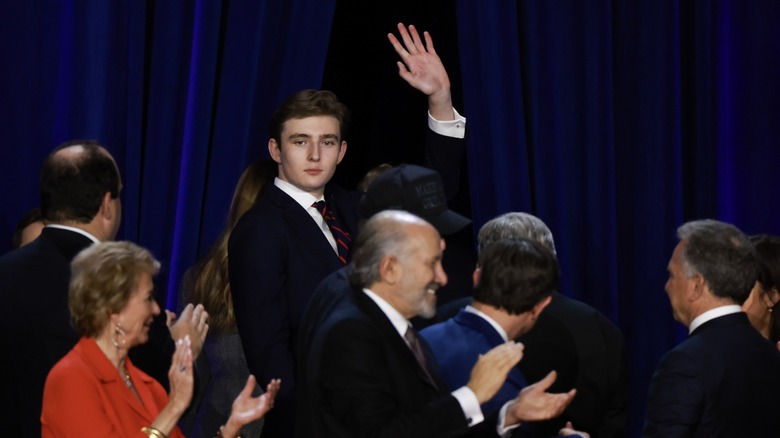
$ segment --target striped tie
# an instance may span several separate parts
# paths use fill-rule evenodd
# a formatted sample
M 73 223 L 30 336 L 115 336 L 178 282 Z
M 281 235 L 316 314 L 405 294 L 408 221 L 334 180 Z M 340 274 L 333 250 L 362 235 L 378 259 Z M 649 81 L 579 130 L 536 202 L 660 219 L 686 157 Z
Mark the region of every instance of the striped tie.
M 338 253 L 338 257 L 341 262 L 346 265 L 349 260 L 349 246 L 351 242 L 351 238 L 350 234 L 343 230 L 339 224 L 335 216 L 331 210 L 327 208 L 325 200 L 321 200 L 314 203 L 312 206 L 318 210 L 327 224 L 335 240 Z

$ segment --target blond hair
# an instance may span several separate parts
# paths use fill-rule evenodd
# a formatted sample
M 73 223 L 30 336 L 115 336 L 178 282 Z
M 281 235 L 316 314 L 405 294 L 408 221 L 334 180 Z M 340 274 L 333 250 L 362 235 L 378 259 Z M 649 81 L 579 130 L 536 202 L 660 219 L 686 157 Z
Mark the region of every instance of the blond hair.
M 81 251 L 71 262 L 71 277 L 69 289 L 69 307 L 73 324 L 77 332 L 83 336 L 96 337 L 107 325 L 111 314 L 120 312 L 128 303 L 132 294 L 137 288 L 139 279 L 142 274 L 156 275 L 159 270 L 160 264 L 149 251 L 131 242 L 123 241 L 97 243 Z

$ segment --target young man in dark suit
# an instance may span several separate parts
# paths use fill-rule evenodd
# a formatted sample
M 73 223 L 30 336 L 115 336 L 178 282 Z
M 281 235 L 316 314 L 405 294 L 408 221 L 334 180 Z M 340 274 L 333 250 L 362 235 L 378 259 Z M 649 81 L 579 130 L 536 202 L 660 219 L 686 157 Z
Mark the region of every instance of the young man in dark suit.
M 679 240 L 668 265 L 669 277 L 665 288 L 676 320 L 688 327 L 689 337 L 662 358 L 652 379 L 648 394 L 646 418 L 643 437 L 761 437 L 776 436 L 780 430 L 780 372 L 780 352 L 754 329 L 740 306 L 748 296 L 755 282 L 757 268 L 751 241 L 733 225 L 713 220 L 687 222 L 678 229 Z
M 355 243 L 350 278 L 353 289 L 350 296 L 338 302 L 322 323 L 312 343 L 308 364 L 310 371 L 304 392 L 296 436 L 316 437 L 349 436 L 431 437 L 465 433 L 474 436 L 491 436 L 505 432 L 519 422 L 559 415 L 575 393 L 551 394 L 545 392 L 552 379 L 530 386 L 505 406 L 501 413 L 483 414 L 480 405 L 493 397 L 519 359 L 522 349 L 512 342 L 505 343 L 488 352 L 477 361 L 466 384 L 459 388 L 448 388 L 444 381 L 427 345 L 416 333 L 408 320 L 415 316 L 432 317 L 436 309 L 436 290 L 448 281 L 441 264 L 443 241 L 434 227 L 418 217 L 404 211 L 388 210 L 376 214 L 366 222 Z
M 296 356 L 295 349 L 300 321 L 311 295 L 321 280 L 348 262 L 350 241 L 356 236 L 361 193 L 347 191 L 328 183 L 348 148 L 344 138 L 348 117 L 347 108 L 330 92 L 306 90 L 295 94 L 279 107 L 272 118 L 268 148 L 270 156 L 278 163 L 279 175 L 266 189 L 260 200 L 241 219 L 232 233 L 229 244 L 229 273 L 237 324 L 250 370 L 259 380 L 269 376 L 282 379 L 283 384 L 272 413 L 266 417 L 263 434 L 268 437 L 288 437 L 295 426 L 294 410 Z M 465 121 L 452 107 L 449 79 L 427 33 L 423 43 L 415 29 L 398 25 L 403 45 L 393 36 L 388 37 L 403 61 L 399 66 L 399 74 L 412 86 L 428 95 L 430 132 L 426 141 L 427 156 L 457 155 L 449 146 L 462 150 Z M 459 161 L 445 157 L 435 162 L 459 165 Z

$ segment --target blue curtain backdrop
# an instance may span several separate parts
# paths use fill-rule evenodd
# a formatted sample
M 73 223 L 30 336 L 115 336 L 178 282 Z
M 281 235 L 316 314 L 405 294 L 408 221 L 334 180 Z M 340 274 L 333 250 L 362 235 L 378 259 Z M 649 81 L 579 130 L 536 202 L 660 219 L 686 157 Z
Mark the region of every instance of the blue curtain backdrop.
M 335 1 L 308 0 L 268 1 L 247 0 L 215 1 L 38 1 L 1 3 L 0 7 L 0 58 L 4 64 L 0 74 L 2 128 L 0 132 L 0 180 L 4 205 L 0 221 L 3 236 L 10 236 L 19 216 L 38 204 L 37 173 L 44 158 L 58 143 L 75 138 L 94 138 L 104 143 L 115 156 L 124 180 L 124 218 L 119 237 L 141 243 L 163 261 L 164 270 L 159 277 L 160 292 L 174 299 L 181 273 L 210 245 L 223 225 L 235 182 L 248 163 L 266 155 L 267 122 L 274 107 L 295 90 L 321 86 Z M 2 253 L 10 249 L 10 240 L 2 239 Z
M 181 274 L 209 246 L 221 228 L 235 181 L 248 162 L 266 155 L 267 122 L 272 109 L 295 89 L 333 87 L 352 107 L 357 125 L 350 140 L 350 161 L 336 178 L 349 184 L 374 161 L 413 161 L 415 152 L 388 151 L 423 132 L 421 125 L 405 127 L 424 110 L 424 98 L 388 90 L 405 87 L 395 74 L 394 55 L 383 37 L 397 20 L 432 30 L 438 49 L 451 72 L 456 104 L 468 118 L 471 213 L 477 227 L 497 214 L 513 210 L 531 211 L 547 222 L 555 234 L 563 275 L 562 292 L 596 306 L 620 325 L 627 337 L 631 375 L 631 436 L 639 435 L 648 380 L 660 356 L 685 335 L 673 320 L 664 290 L 666 264 L 675 242 L 674 229 L 687 219 L 711 217 L 733 222 L 748 233 L 780 233 L 775 214 L 780 195 L 775 176 L 780 157 L 780 59 L 780 3 L 770 0 L 694 1 L 460 0 L 400 1 L 387 5 L 345 0 L 115 1 L 38 0 L 0 3 L 0 232 L 0 253 L 10 249 L 10 237 L 17 218 L 38 203 L 37 174 L 44 157 L 60 142 L 75 138 L 95 138 L 105 143 L 116 157 L 124 180 L 124 222 L 119 236 L 150 248 L 166 267 L 157 282 L 172 307 Z M 387 119 L 392 113 L 403 113 L 401 124 Z
M 780 159 L 780 3 L 772 1 L 487 1 L 457 0 L 458 26 L 465 110 L 469 118 L 469 164 L 474 218 L 477 226 L 501 212 L 519 210 L 535 212 L 549 225 L 556 237 L 562 269 L 562 291 L 596 306 L 621 325 L 627 339 L 631 372 L 631 437 L 640 434 L 647 384 L 659 358 L 685 335 L 673 320 L 664 290 L 667 262 L 675 243 L 675 228 L 686 220 L 709 217 L 734 223 L 748 233 L 780 233 L 780 224 L 773 213 L 780 200 L 780 186 L 774 181 Z

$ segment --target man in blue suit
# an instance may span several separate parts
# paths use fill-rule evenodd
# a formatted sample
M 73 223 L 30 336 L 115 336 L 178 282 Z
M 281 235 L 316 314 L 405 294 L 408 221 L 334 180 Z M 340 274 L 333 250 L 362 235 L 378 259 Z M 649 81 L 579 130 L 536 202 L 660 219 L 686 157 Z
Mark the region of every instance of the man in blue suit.
M 421 333 L 431 347 L 444 379 L 449 387 L 458 388 L 468 381 L 470 370 L 480 355 L 494 347 L 516 338 L 531 329 L 539 315 L 551 300 L 551 293 L 558 285 L 559 273 L 557 261 L 550 251 L 539 243 L 526 239 L 496 241 L 480 253 L 478 266 L 474 273 L 474 296 L 472 304 L 463 309 L 452 319 L 426 328 Z M 494 412 L 509 400 L 513 399 L 527 384 L 519 369 L 515 366 L 495 397 L 482 406 L 484 412 Z
M 521 373 L 530 382 L 540 380 L 552 370 L 556 370 L 557 378 L 551 390 L 555 392 L 567 391 L 573 387 L 577 389 L 577 396 L 560 417 L 533 423 L 533 437 L 546 438 L 555 434 L 570 421 L 580 430 L 588 433 L 594 438 L 622 438 L 626 436 L 627 390 L 628 385 L 623 336 L 619 329 L 602 313 L 583 302 L 572 299 L 557 291 L 553 291 L 551 302 L 539 316 L 531 330 L 517 338 L 525 347 L 525 355 L 519 366 Z M 553 235 L 550 229 L 540 218 L 525 212 L 508 212 L 491 220 L 481 227 L 478 237 L 480 253 L 493 242 L 506 239 L 528 238 L 542 244 L 553 253 L 557 254 Z
M 668 264 L 669 277 L 665 288 L 676 320 L 689 328 L 689 338 L 662 357 L 649 388 L 644 437 L 760 437 L 777 436 L 780 429 L 780 352 L 754 329 L 740 308 L 754 284 L 757 269 L 752 246 L 747 237 L 732 225 L 712 220 L 687 222 L 678 229 L 679 241 Z
M 388 210 L 376 214 L 367 221 L 356 241 L 349 276 L 352 289 L 325 314 L 311 343 L 308 358 L 308 367 L 301 396 L 296 437 L 404 437 L 501 436 L 519 423 L 559 415 L 574 396 L 574 392 L 554 394 L 546 392 L 554 376 L 526 388 L 507 402 L 501 412 L 484 412 L 481 408 L 497 391 L 522 354 L 521 348 L 513 342 L 505 342 L 476 359 L 465 384 L 455 388 L 442 381 L 440 372 L 426 344 L 412 327 L 409 319 L 415 316 L 430 317 L 435 313 L 436 291 L 448 281 L 442 266 L 444 243 L 436 229 L 424 220 L 407 212 Z

